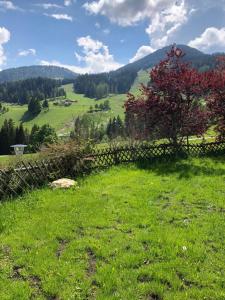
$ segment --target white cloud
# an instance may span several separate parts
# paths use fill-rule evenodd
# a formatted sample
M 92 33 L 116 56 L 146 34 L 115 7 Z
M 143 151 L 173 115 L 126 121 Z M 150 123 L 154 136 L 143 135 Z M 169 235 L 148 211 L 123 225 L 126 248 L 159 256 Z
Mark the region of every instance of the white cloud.
M 51 3 L 39 3 L 34 5 L 37 6 L 41 7 L 46 10 L 51 9 L 57 8 L 61 8 L 63 7 L 57 4 Z
M 100 29 L 101 27 L 100 23 L 96 22 L 95 25 L 96 28 Z
M 173 14 L 176 20 L 178 16 L 181 20 L 183 15 L 179 16 L 180 11 L 179 8 L 183 8 L 184 1 L 182 0 L 173 1 L 165 0 L 128 0 L 96 0 L 98 1 L 87 2 L 83 5 L 86 10 L 91 14 L 100 14 L 105 16 L 109 18 L 113 22 L 118 24 L 122 26 L 131 26 L 136 24 L 136 23 L 145 19 L 150 19 L 155 18 L 155 16 L 161 13 L 162 17 L 165 13 L 165 17 L 170 19 L 169 21 L 174 21 Z M 168 11 L 171 16 L 168 17 Z
M 117 69 L 122 66 L 122 65 L 115 61 L 114 57 L 110 53 L 108 47 L 101 42 L 97 40 L 92 39 L 90 36 L 85 36 L 87 37 L 82 37 L 77 39 L 78 46 L 82 47 L 83 49 L 82 51 L 83 55 L 78 55 L 80 54 L 76 53 L 75 54 L 79 62 L 84 62 L 85 65 L 88 70 L 88 73 L 93 73 L 106 72 Z
M 8 41 L 9 43 L 10 37 L 10 32 L 4 27 L 0 27 L 0 66 L 4 64 L 5 64 L 6 60 L 7 59 L 5 54 L 4 51 L 3 44 L 7 43 Z
M 64 4 L 65 6 L 69 6 L 72 5 L 73 2 L 75 2 L 75 0 L 64 0 Z
M 25 50 L 21 50 L 18 52 L 18 56 L 29 56 L 30 55 L 35 56 L 36 54 L 36 50 L 32 48 Z
M 71 16 L 70 16 L 66 14 L 46 14 L 46 12 L 44 15 L 58 20 L 62 20 L 71 21 L 72 23 L 73 19 Z
M 103 15 L 109 18 L 111 22 L 116 23 L 121 26 L 134 26 L 139 22 L 147 19 L 150 25 L 146 28 L 146 32 L 149 36 L 150 40 L 150 47 L 155 48 L 162 47 L 171 42 L 171 40 L 175 33 L 187 22 L 189 17 L 195 12 L 195 8 L 187 5 L 187 0 L 113 0 L 94 0 L 84 3 L 84 8 L 91 14 L 98 14 Z
M 150 54 L 156 50 L 154 49 L 150 46 L 141 46 L 136 53 L 134 57 L 129 60 L 130 63 L 134 63 L 133 62 L 138 60 L 148 55 L 149 54 Z
M 162 11 L 157 11 L 152 18 L 149 26 L 146 30 L 146 34 L 147 33 L 151 39 L 151 46 L 156 49 L 163 47 L 168 44 L 171 38 L 188 20 L 188 16 L 194 12 L 189 11 L 185 3 L 185 0 L 181 0 L 180 2 L 173 3 L 172 5 Z
M 42 60 L 38 63 L 40 63 L 40 65 L 51 66 L 56 66 L 68 69 L 74 72 L 79 74 L 88 73 L 89 69 L 87 68 L 83 68 L 76 66 L 71 65 L 63 64 L 58 61 L 55 60 L 51 61 Z
M 97 73 L 106 72 L 117 69 L 122 66 L 120 63 L 116 62 L 113 56 L 109 51 L 108 46 L 105 45 L 100 41 L 92 39 L 89 35 L 85 37 L 77 38 L 77 45 L 82 48 L 82 54 L 74 53 L 79 63 L 81 63 L 85 66 L 66 65 L 61 63 L 57 61 L 48 61 L 42 60 L 39 64 L 46 65 L 54 65 L 67 68 L 74 72 L 82 74 L 85 73 Z
M 110 34 L 110 29 L 107 28 L 103 30 L 103 33 L 107 35 Z
M 2 8 L 8 10 L 20 10 L 20 8 L 14 5 L 13 2 L 4 0 L 1 0 L 0 3 L 0 8 Z
M 4 27 L 0 27 L 0 44 L 4 44 L 8 42 L 10 39 L 10 32 Z
M 209 50 L 209 51 L 214 49 L 223 50 L 225 46 L 225 27 L 224 27 L 220 29 L 213 27 L 209 27 L 198 37 L 197 37 L 193 40 L 190 41 L 188 45 L 192 47 L 197 48 L 200 50 L 205 51 Z
M 90 14 L 100 14 L 106 16 L 113 22 L 118 24 L 122 26 L 128 26 L 133 25 L 140 21 L 144 19 L 148 16 L 152 14 L 151 12 L 157 4 L 156 2 L 168 2 L 165 0 L 158 0 L 154 1 L 150 0 L 122 0 L 114 0 L 116 1 L 108 0 L 97 0 L 99 1 L 85 2 L 84 7 Z
M 77 39 L 77 42 L 78 46 L 83 48 L 83 52 L 86 54 L 88 54 L 90 52 L 96 53 L 104 46 L 103 43 L 97 40 L 92 39 L 90 36 L 85 36 L 87 37 L 82 37 Z

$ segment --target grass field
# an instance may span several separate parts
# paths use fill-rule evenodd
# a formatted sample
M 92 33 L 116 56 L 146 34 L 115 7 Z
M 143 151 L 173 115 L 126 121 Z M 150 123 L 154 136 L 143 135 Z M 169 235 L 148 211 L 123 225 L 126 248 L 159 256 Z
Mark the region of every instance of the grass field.
M 123 104 L 126 99 L 126 95 L 114 95 L 105 99 L 97 101 L 74 93 L 72 87 L 72 83 L 64 86 L 67 93 L 67 98 L 73 100 L 77 100 L 77 103 L 73 103 L 70 107 L 54 106 L 52 102 L 49 102 L 50 107 L 49 111 L 42 111 L 38 116 L 33 119 L 24 122 L 24 126 L 29 129 L 35 124 L 40 126 L 45 124 L 49 124 L 56 129 L 59 133 L 65 133 L 69 132 L 73 126 L 73 122 L 75 118 L 79 115 L 86 113 L 91 105 L 93 106 L 97 103 L 99 104 L 103 102 L 107 99 L 110 101 L 111 110 L 109 113 L 105 112 L 93 114 L 93 117 L 98 121 L 103 123 L 107 122 L 110 117 L 117 116 L 118 114 L 123 117 L 124 111 Z M 5 119 L 11 118 L 18 125 L 23 119 L 23 117 L 27 110 L 27 105 L 22 106 L 16 105 L 5 105 L 10 108 L 8 112 L 0 116 L 0 126 L 2 125 Z
M 78 180 L 80 188 L 76 190 L 62 191 L 52 191 L 47 188 L 30 193 L 22 198 L 3 203 L 0 207 L 0 299 L 113 299 L 132 300 L 141 299 L 186 300 L 204 299 L 221 300 L 225 299 L 225 263 L 224 259 L 225 203 L 225 158 L 220 158 L 208 159 L 193 159 L 167 163 L 157 163 L 150 165 L 133 165 L 121 166 Z
M 0 169 L 5 167 L 17 165 L 21 160 L 26 161 L 31 160 L 37 158 L 39 154 L 37 153 L 32 153 L 30 154 L 24 154 L 24 155 L 20 157 L 21 156 L 9 155 L 1 155 L 0 158 Z
M 138 95 L 140 94 L 140 86 L 142 82 L 145 85 L 147 85 L 149 81 L 149 76 L 150 70 L 142 70 L 138 72 L 138 75 L 134 83 L 131 88 L 130 92 L 137 96 Z

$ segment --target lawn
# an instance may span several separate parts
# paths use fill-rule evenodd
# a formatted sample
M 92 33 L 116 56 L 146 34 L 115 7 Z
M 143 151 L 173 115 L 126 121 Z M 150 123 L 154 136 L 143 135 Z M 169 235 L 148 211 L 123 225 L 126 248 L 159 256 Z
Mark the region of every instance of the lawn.
M 105 99 L 100 100 L 97 102 L 93 99 L 88 98 L 83 95 L 73 93 L 72 84 L 69 84 L 64 86 L 67 93 L 67 98 L 72 100 L 76 100 L 77 102 L 68 107 L 56 106 L 53 105 L 53 102 L 49 102 L 50 107 L 49 111 L 42 111 L 37 117 L 28 120 L 24 120 L 24 126 L 29 129 L 35 124 L 41 126 L 45 124 L 49 124 L 53 127 L 60 133 L 66 133 L 70 132 L 73 127 L 73 122 L 76 117 L 88 112 L 91 105 L 93 106 L 97 103 L 99 104 L 104 102 L 105 100 L 109 100 L 111 108 L 111 112 L 97 113 L 93 114 L 93 118 L 97 121 L 101 123 L 106 123 L 109 119 L 111 117 L 117 116 L 119 113 L 123 118 L 124 111 L 123 104 L 126 99 L 126 95 L 113 95 Z M 27 105 L 22 106 L 16 105 L 6 105 L 10 109 L 7 113 L 0 115 L 0 125 L 1 127 L 5 119 L 12 119 L 18 125 L 22 121 L 25 114 L 27 110 Z
M 1 155 L 0 158 L 0 169 L 9 166 L 13 166 L 17 164 L 22 160 L 22 161 L 26 161 L 31 160 L 37 158 L 39 154 L 37 153 L 32 153 L 30 154 L 24 154 L 23 156 L 9 155 Z
M 3 203 L 0 207 L 0 299 L 123 299 L 161 299 L 165 300 L 188 299 L 225 299 L 225 266 L 224 255 L 225 243 L 224 239 L 225 223 L 225 163 L 225 158 L 182 160 L 170 163 L 156 163 L 149 166 L 143 164 L 135 165 L 123 165 L 78 179 L 80 188 L 76 190 L 60 191 L 53 191 L 48 188 L 35 191 L 20 198 Z

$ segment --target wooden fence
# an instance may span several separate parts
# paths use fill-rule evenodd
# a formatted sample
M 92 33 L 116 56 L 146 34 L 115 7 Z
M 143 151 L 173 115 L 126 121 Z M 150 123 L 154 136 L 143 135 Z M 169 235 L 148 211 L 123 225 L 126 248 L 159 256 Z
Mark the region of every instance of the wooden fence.
M 154 146 L 146 144 L 141 144 L 133 146 L 127 146 L 117 147 L 100 150 L 93 151 L 90 156 L 92 159 L 91 168 L 105 167 L 121 163 L 130 162 L 134 162 L 142 160 L 153 160 L 157 158 L 164 158 L 166 159 L 179 157 L 198 156 L 203 156 L 221 154 L 225 154 L 225 142 L 215 142 L 213 143 L 195 144 L 175 146 L 171 144 L 163 144 Z
M 34 188 L 42 186 L 56 179 L 68 176 L 72 177 L 78 175 L 76 171 L 79 169 L 79 160 L 75 159 L 66 156 L 64 157 L 56 157 L 51 159 L 45 160 L 34 160 L 25 162 L 21 162 L 16 168 L 2 169 L 0 171 L 0 199 L 6 198 L 10 196 L 16 196 L 21 194 L 25 191 L 30 190 Z
M 27 162 L 23 162 L 16 168 L 11 168 L 3 170 L 0 170 L 0 200 L 6 198 L 19 195 L 26 191 L 42 186 L 56 179 L 64 177 L 75 177 L 84 172 L 89 172 L 93 169 L 115 165 L 127 162 L 134 162 L 143 160 L 166 159 L 178 157 L 196 156 L 200 156 L 220 154 L 225 154 L 225 142 L 214 142 L 216 143 L 195 144 L 176 146 L 167 144 L 155 145 L 144 144 L 106 148 L 101 150 L 96 150 L 80 158 L 76 158 L 68 156 L 57 157 L 46 160 L 34 160 Z

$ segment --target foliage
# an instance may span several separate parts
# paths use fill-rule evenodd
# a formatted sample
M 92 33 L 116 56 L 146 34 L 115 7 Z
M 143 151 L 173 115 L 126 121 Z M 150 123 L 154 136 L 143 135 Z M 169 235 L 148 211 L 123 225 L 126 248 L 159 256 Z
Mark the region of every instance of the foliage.
M 48 111 L 49 107 L 49 104 L 47 99 L 45 99 L 42 104 L 42 108 L 45 109 L 47 109 Z
M 183 54 L 181 49 L 173 47 L 168 54 L 166 59 L 162 61 L 150 71 L 150 75 L 151 81 L 149 86 L 142 86 L 142 95 L 136 99 L 134 95 L 128 94 L 128 100 L 125 105 L 127 121 L 131 127 L 130 131 L 139 138 L 148 138 L 152 139 L 167 138 L 174 144 L 182 143 L 185 137 L 192 135 L 201 135 L 207 130 L 208 114 L 201 100 L 207 89 L 205 82 L 205 75 L 190 67 L 190 65 L 182 61 Z
M 47 147 L 43 147 L 41 150 L 40 154 L 44 156 L 45 158 L 48 157 L 61 157 L 61 156 L 65 157 L 69 157 L 72 165 L 73 163 L 71 159 L 80 160 L 82 160 L 83 156 L 88 153 L 90 153 L 92 148 L 92 144 L 90 142 L 86 141 L 80 141 L 69 139 L 71 140 L 65 141 L 59 141 L 56 143 L 47 144 Z
M 88 114 L 84 114 L 84 115 L 80 117 L 78 116 L 75 121 L 74 124 L 74 130 L 75 131 L 71 132 L 71 137 L 77 141 L 85 140 L 86 141 L 91 140 L 95 142 L 103 141 L 102 140 L 105 134 L 105 128 L 103 124 L 100 124 L 96 121 Z
M 110 100 L 106 100 L 102 103 L 98 104 L 96 103 L 93 109 L 93 106 L 90 106 L 89 111 L 90 113 L 102 111 L 107 111 L 111 110 L 111 109 L 109 101 Z
M 223 271 L 225 267 L 224 254 L 225 207 L 224 201 L 225 158 L 216 159 L 198 159 L 183 161 L 158 163 L 142 166 L 128 165 L 118 167 L 78 180 L 80 188 L 76 190 L 53 191 L 48 188 L 34 191 L 17 200 L 5 202 L 0 207 L 1 233 L 0 231 L 1 266 L 0 299 L 108 299 L 213 299 L 225 299 Z
M 87 154 L 91 153 L 92 145 L 92 143 L 88 141 L 82 141 L 74 140 L 71 139 L 67 141 L 58 141 L 57 143 L 47 144 L 47 146 L 42 148 L 40 153 L 40 157 L 44 156 L 44 159 L 49 158 L 57 159 L 59 157 L 63 157 L 63 159 L 67 161 L 70 167 L 73 171 L 73 173 L 81 175 L 84 172 L 89 171 L 88 165 L 89 161 L 84 158 Z
M 13 145 L 16 144 L 27 144 L 29 139 L 29 135 L 27 130 L 24 130 L 23 126 L 21 123 L 18 128 L 14 126 L 14 123 L 12 119 L 8 119 L 10 120 L 5 120 L 3 125 L 0 130 L 0 154 L 3 155 L 8 154 L 12 152 L 12 148 L 9 147 Z
M 92 118 L 87 114 L 82 115 L 84 116 L 78 117 L 76 119 L 74 125 L 74 130 L 71 134 L 71 138 L 72 138 L 78 141 L 87 141 L 89 140 L 95 143 L 105 142 L 110 141 L 119 137 L 126 138 L 126 132 L 125 125 L 123 121 L 119 115 L 116 117 L 110 118 L 106 125 L 106 127 L 103 123 L 99 123 Z
M 0 155 L 10 154 L 13 150 L 9 146 L 16 144 L 24 144 L 29 145 L 27 151 L 37 151 L 41 145 L 46 144 L 51 144 L 57 142 L 57 136 L 54 129 L 48 125 L 44 125 L 39 127 L 35 124 L 30 132 L 24 128 L 21 122 L 19 126 L 15 127 L 13 120 L 9 119 L 10 120 L 5 120 L 3 125 L 0 130 Z
M 137 76 L 137 72 L 132 70 L 126 72 L 116 71 L 107 73 L 95 74 L 87 74 L 78 76 L 75 81 L 74 85 L 74 89 L 76 93 L 84 94 L 86 96 L 92 98 L 100 99 L 105 97 L 110 94 L 114 94 L 127 93 L 130 89 L 134 81 Z
M 207 78 L 206 78 L 209 90 L 208 98 L 208 102 L 207 103 L 213 120 L 216 125 L 215 127 L 215 131 L 217 131 L 219 140 L 224 140 L 225 138 L 225 56 L 220 56 L 222 57 L 218 57 L 218 61 L 217 68 L 207 73 Z
M 25 104 L 29 103 L 29 101 L 33 99 L 38 100 L 43 100 L 47 98 L 52 98 L 62 96 L 66 96 L 64 89 L 60 88 L 61 82 L 58 80 L 56 80 L 45 78 L 38 77 L 40 78 L 34 78 L 23 80 L 11 82 L 7 82 L 0 84 L 0 101 L 12 103 Z
M 30 138 L 30 148 L 35 151 L 39 150 L 42 145 L 46 145 L 55 144 L 58 140 L 56 133 L 54 128 L 47 124 L 44 125 L 40 127 L 39 127 L 36 125 L 34 125 L 31 131 Z
M 124 137 L 125 139 L 125 132 L 126 134 L 125 127 L 125 126 L 122 120 L 119 115 L 118 116 L 113 118 L 112 120 L 111 117 L 107 125 L 106 129 L 106 133 L 109 139 L 112 140 L 118 137 Z
M 4 104 L 0 103 L 0 115 L 4 114 L 9 111 L 9 108 L 2 105 Z
M 37 99 L 33 98 L 29 101 L 28 106 L 28 110 L 29 114 L 31 114 L 33 116 L 37 116 L 41 111 L 41 105 L 39 100 Z

